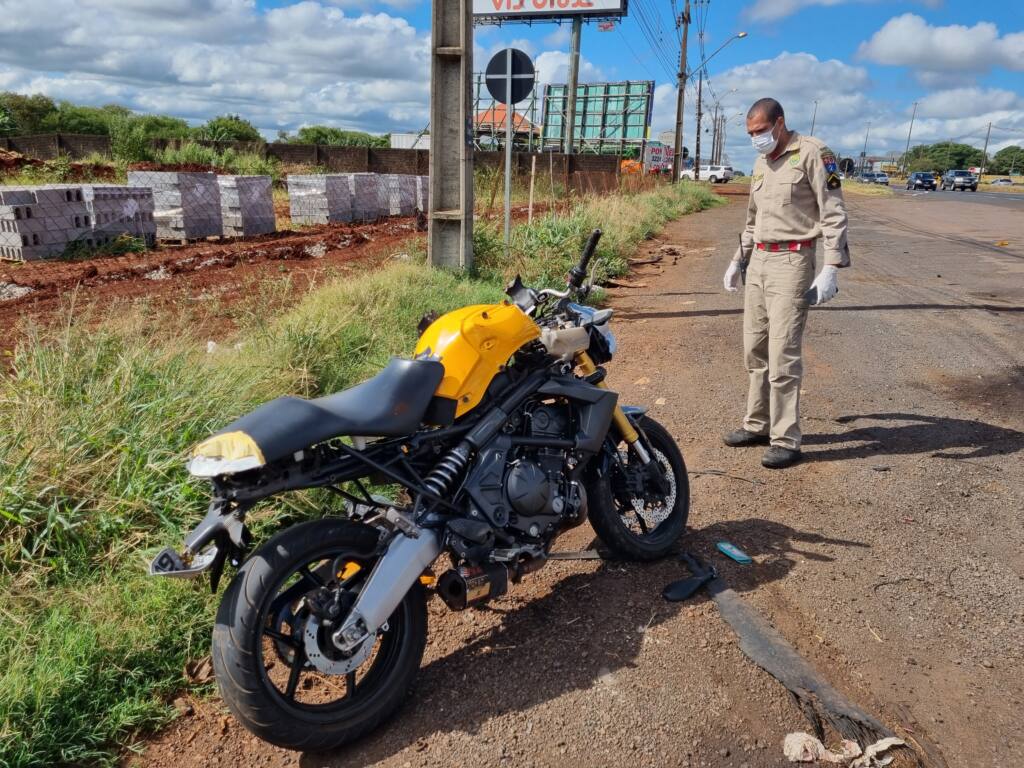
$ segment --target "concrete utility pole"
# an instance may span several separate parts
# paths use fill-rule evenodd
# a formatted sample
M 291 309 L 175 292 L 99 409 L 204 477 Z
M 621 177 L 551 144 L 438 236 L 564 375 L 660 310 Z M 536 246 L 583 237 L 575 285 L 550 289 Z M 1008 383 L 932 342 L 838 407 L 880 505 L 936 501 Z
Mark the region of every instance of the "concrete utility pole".
M 871 123 L 870 120 L 867 124 L 864 143 L 861 160 L 861 173 L 862 175 L 866 167 L 867 158 L 866 155 L 866 150 Z
M 916 113 L 916 109 L 918 105 L 918 102 L 913 102 L 913 110 L 908 132 L 906 147 L 903 159 L 903 171 L 904 175 L 907 175 L 908 167 L 908 156 L 910 145 L 912 130 Z
M 696 128 L 695 132 L 694 177 L 695 182 L 699 180 L 701 161 L 700 157 L 701 145 L 702 97 L 703 69 L 699 75 L 699 80 L 697 96 Z
M 472 120 L 473 34 L 472 0 L 432 0 L 431 79 L 430 125 L 431 131 L 431 147 L 429 165 L 429 210 L 428 259 L 431 265 L 471 270 L 473 263 L 473 140 Z
M 812 122 L 809 135 L 813 137 L 816 123 L 816 116 L 818 105 L 818 100 L 813 100 L 814 108 L 812 118 Z
M 680 66 L 677 81 L 677 106 L 675 136 L 675 143 L 673 159 L 673 183 L 678 182 L 683 164 L 683 128 L 685 89 L 687 81 L 687 58 L 688 30 L 690 22 L 690 2 L 686 0 L 684 9 L 681 19 L 676 23 L 682 26 L 682 38 L 680 58 Z
M 987 162 L 987 148 L 989 144 L 992 125 L 991 121 L 988 126 L 983 154 L 983 159 L 979 176 L 979 181 L 981 180 L 981 176 L 985 173 Z
M 578 85 L 580 59 L 582 24 L 582 17 L 578 15 L 573 17 L 571 35 L 571 44 L 567 91 L 565 137 L 565 154 L 573 155 L 574 135 L 576 112 L 576 96 Z

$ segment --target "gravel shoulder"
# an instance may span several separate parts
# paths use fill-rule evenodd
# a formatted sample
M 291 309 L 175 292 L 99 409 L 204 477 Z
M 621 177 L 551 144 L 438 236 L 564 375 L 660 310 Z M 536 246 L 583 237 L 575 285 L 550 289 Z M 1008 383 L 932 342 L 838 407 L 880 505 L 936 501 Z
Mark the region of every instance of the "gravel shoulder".
M 1024 446 L 1024 354 L 1024 253 L 986 245 L 984 215 L 996 217 L 1002 209 L 979 205 L 962 227 L 950 211 L 937 225 L 924 224 L 914 199 L 851 202 L 854 267 L 841 273 L 839 300 L 811 313 L 804 398 L 806 463 L 780 474 L 761 469 L 759 449 L 727 450 L 718 435 L 739 423 L 746 390 L 741 351 L 741 299 L 721 292 L 720 280 L 743 218 L 742 197 L 726 206 L 679 219 L 644 250 L 669 254 L 659 265 L 641 267 L 627 288 L 612 289 L 620 353 L 608 370 L 624 402 L 647 404 L 677 437 L 692 473 L 692 531 L 682 544 L 715 563 L 729 584 L 760 610 L 836 687 L 901 733 L 919 742 L 951 768 L 991 768 L 1024 764 L 1019 718 L 1024 698 L 1024 583 L 1021 457 Z M 389 727 L 340 755 L 318 756 L 284 752 L 258 742 L 224 714 L 218 701 L 191 701 L 192 710 L 125 764 L 155 766 L 563 766 L 651 765 L 765 768 L 784 764 L 780 745 L 786 732 L 808 727 L 786 691 L 741 654 L 730 631 L 704 597 L 680 606 L 662 601 L 661 586 L 683 573 L 676 561 L 641 565 L 585 561 L 553 563 L 487 610 L 452 615 L 431 602 L 431 638 L 416 694 Z M 713 552 L 719 540 L 730 540 L 755 557 L 753 566 L 736 566 Z M 593 532 L 583 527 L 565 536 L 560 549 L 588 546 Z M 1024 244 L 1024 231 L 999 237 Z

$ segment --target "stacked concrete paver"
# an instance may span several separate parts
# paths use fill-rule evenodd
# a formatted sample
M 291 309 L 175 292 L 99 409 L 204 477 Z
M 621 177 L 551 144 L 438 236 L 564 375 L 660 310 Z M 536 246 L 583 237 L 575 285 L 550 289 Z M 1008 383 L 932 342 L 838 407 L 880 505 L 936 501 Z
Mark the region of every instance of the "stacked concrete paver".
M 429 208 L 429 176 L 416 176 L 416 208 L 422 212 L 427 212 Z
M 370 173 L 356 173 L 349 175 L 353 202 L 353 216 L 356 221 L 374 221 L 388 214 L 382 203 L 382 176 Z
M 153 194 L 149 189 L 119 185 L 86 185 L 81 188 L 92 221 L 94 245 L 101 246 L 123 235 L 143 240 L 147 247 L 154 247 L 156 238 L 155 204 Z
M 223 235 L 220 189 L 215 175 L 211 173 L 131 171 L 127 174 L 129 186 L 152 189 L 155 205 L 154 217 L 157 225 L 157 238 L 169 240 L 191 240 Z
M 304 175 L 292 174 L 287 177 L 287 183 L 290 201 L 290 215 L 293 224 L 309 225 L 333 223 L 345 223 L 353 220 L 353 195 L 349 175 L 334 174 L 324 175 Z
M 224 236 L 242 237 L 266 234 L 276 230 L 271 176 L 218 176 L 217 181 L 219 187 Z
M 70 244 L 75 241 L 92 242 L 93 221 L 81 187 L 55 185 L 42 187 L 0 187 L 0 257 L 6 260 L 27 261 L 59 257 Z

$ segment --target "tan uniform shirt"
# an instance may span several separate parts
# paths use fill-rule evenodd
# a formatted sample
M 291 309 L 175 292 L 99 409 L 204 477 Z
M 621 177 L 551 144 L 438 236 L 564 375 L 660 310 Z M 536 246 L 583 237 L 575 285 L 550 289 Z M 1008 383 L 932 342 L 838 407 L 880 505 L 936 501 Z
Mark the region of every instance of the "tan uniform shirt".
M 787 146 L 780 156 L 772 160 L 763 155 L 758 156 L 754 166 L 745 228 L 741 236 L 741 245 L 734 257 L 736 261 L 748 261 L 755 243 L 783 243 L 821 239 L 824 263 L 842 268 L 851 264 L 847 238 L 847 217 L 835 155 L 824 143 L 813 137 L 802 136 L 794 131 Z

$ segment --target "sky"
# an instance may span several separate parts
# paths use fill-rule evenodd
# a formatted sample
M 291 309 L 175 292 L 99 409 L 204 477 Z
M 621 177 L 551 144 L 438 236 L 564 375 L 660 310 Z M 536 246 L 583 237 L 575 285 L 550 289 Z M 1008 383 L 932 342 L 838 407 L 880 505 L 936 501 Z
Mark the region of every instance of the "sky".
M 267 137 L 313 123 L 377 132 L 418 131 L 427 126 L 429 93 L 429 0 L 60 0 L 0 0 L 0 88 L 89 104 L 120 103 L 138 111 L 169 113 L 196 123 L 225 112 L 239 113 L 254 122 Z M 688 63 L 695 77 L 703 52 L 710 54 L 741 30 L 748 37 L 732 40 L 706 64 L 705 113 L 718 101 L 728 120 L 726 153 L 735 167 L 749 169 L 754 156 L 741 119 L 752 100 L 771 95 L 783 103 L 790 127 L 808 133 L 816 100 L 815 134 L 843 156 L 860 153 L 867 133 L 867 154 L 903 152 L 914 103 L 918 103 L 912 144 L 953 139 L 981 147 L 991 121 L 990 153 L 1010 144 L 1024 144 L 1024 12 L 1017 0 L 693 0 Z M 673 19 L 685 0 L 630 0 L 630 15 L 608 32 L 585 24 L 582 45 L 581 81 L 655 80 L 654 135 L 674 127 L 679 43 Z M 565 82 L 568 61 L 569 25 L 540 24 L 477 27 L 475 37 L 475 69 L 482 70 L 493 53 L 511 44 L 533 56 L 542 82 Z M 692 81 L 686 96 L 685 144 L 693 150 L 696 92 Z

